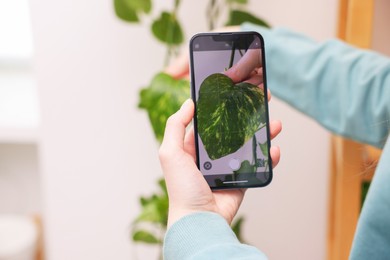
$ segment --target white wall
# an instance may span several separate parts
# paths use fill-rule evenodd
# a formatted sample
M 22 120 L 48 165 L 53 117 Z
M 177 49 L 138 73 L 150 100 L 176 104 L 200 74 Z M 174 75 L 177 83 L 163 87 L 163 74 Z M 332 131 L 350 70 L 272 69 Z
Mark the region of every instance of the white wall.
M 155 181 L 161 174 L 157 158 L 157 147 L 145 112 L 137 110 L 138 91 L 161 66 L 164 54 L 163 48 L 152 38 L 147 28 L 122 23 L 113 14 L 111 1 L 41 0 L 31 0 L 35 54 L 35 65 L 42 112 L 41 150 L 46 247 L 48 259 L 133 259 L 137 253 L 140 259 L 153 259 L 156 252 L 132 246 L 129 239 L 129 224 L 139 211 L 138 198 L 141 194 L 148 195 L 156 189 Z M 282 160 L 275 172 L 275 179 L 272 185 L 265 189 L 250 190 L 240 213 L 246 216 L 244 231 L 246 240 L 262 249 L 273 259 L 324 259 L 325 251 L 328 154 L 328 134 L 316 124 L 275 99 L 271 105 L 271 116 L 284 120 L 284 134 L 275 142 L 282 147 Z M 285 25 L 322 40 L 333 36 L 335 32 L 337 0 L 311 0 L 289 1 L 275 0 L 271 1 L 252 1 L 251 9 L 267 18 L 274 25 Z M 195 1 L 184 1 L 181 16 L 187 27 L 187 35 L 206 29 L 203 15 L 206 3 Z M 157 8 L 170 5 L 161 0 Z

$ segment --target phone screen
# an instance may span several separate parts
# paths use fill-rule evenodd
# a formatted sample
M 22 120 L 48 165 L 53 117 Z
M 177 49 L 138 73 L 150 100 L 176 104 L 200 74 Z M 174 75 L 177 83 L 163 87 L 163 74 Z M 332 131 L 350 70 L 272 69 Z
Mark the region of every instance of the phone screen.
M 211 188 L 216 189 L 251 187 L 259 187 L 268 185 L 272 179 L 272 164 L 269 152 L 270 145 L 266 79 L 265 74 L 264 43 L 262 37 L 256 32 L 242 32 L 240 33 L 216 33 L 195 35 L 190 41 L 190 56 L 192 97 L 195 104 L 195 113 L 194 120 L 195 140 L 198 166 Z M 241 82 L 233 81 L 230 74 L 235 67 L 239 73 L 248 74 Z

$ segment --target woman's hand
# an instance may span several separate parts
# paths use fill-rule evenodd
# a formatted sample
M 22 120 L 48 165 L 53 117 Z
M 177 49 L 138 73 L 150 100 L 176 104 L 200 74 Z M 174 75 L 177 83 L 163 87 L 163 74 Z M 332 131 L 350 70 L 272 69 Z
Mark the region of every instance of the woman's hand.
M 169 207 L 168 228 L 175 222 L 181 218 L 192 213 L 204 211 L 214 212 L 221 215 L 230 224 L 235 216 L 244 197 L 245 189 L 226 190 L 218 191 L 212 191 L 195 163 L 196 157 L 195 153 L 194 134 L 193 127 L 186 134 L 186 128 L 190 123 L 194 114 L 194 105 L 192 100 L 187 100 L 178 111 L 169 118 L 166 125 L 164 139 L 159 152 L 160 161 L 164 174 L 168 191 L 169 199 Z M 280 133 L 282 127 L 280 121 L 274 121 L 270 123 L 271 140 Z M 280 149 L 277 147 L 271 147 L 270 153 L 274 167 L 278 164 L 280 157 Z
M 192 100 L 187 100 L 178 111 L 169 118 L 166 125 L 164 139 L 159 152 L 161 165 L 164 173 L 169 197 L 169 207 L 168 228 L 175 222 L 181 218 L 192 213 L 204 211 L 213 212 L 222 215 L 230 225 L 237 212 L 245 194 L 245 189 L 224 190 L 218 191 L 212 191 L 201 173 L 197 167 L 196 162 L 194 132 L 192 126 L 186 133 L 186 128 L 190 123 L 194 114 L 194 105 Z M 260 50 L 249 50 L 237 64 L 224 73 L 235 82 L 245 81 L 262 87 L 262 75 Z M 176 79 L 189 77 L 189 60 L 187 52 L 183 54 L 164 71 Z M 270 133 L 271 139 L 275 138 L 280 132 L 282 128 L 281 121 L 270 121 Z M 278 164 L 280 157 L 280 151 L 279 147 L 271 147 L 270 151 L 273 167 Z M 230 31 L 237 30 L 237 28 L 227 28 L 223 31 Z M 270 94 L 268 91 L 268 97 L 270 100 Z

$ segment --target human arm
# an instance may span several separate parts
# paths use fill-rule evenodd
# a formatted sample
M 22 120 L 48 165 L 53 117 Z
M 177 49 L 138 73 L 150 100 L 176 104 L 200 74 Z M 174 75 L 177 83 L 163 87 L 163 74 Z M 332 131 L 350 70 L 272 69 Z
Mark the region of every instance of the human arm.
M 192 129 L 186 133 L 186 128 L 191 121 L 194 113 L 194 103 L 189 99 L 182 106 L 180 110 L 168 119 L 163 142 L 160 149 L 159 155 L 166 182 L 170 202 L 168 222 L 168 231 L 165 239 L 164 248 L 165 259 L 185 259 L 191 257 L 200 250 L 207 253 L 213 252 L 225 259 L 232 251 L 242 249 L 245 257 L 248 246 L 240 244 L 229 227 L 242 201 L 245 191 L 244 189 L 212 191 L 197 167 L 195 161 L 194 133 Z M 270 125 L 270 134 L 273 139 L 281 131 L 281 125 L 279 121 L 272 121 Z M 271 147 L 270 152 L 274 167 L 278 163 L 280 156 L 279 147 Z M 195 253 L 191 249 L 195 244 L 199 247 Z M 219 241 L 211 238 L 216 236 L 220 237 Z M 258 257 L 263 255 L 255 249 Z
M 390 108 L 390 59 L 373 52 L 355 48 L 337 40 L 332 40 L 322 43 L 318 43 L 302 35 L 280 28 L 269 30 L 265 28 L 245 23 L 240 29 L 260 32 L 265 41 L 267 80 L 268 87 L 274 95 L 305 114 L 313 118 L 326 128 L 337 134 L 382 148 L 389 132 Z
M 370 188 L 365 199 L 356 230 L 351 252 L 350 259 L 387 259 L 390 255 L 390 201 L 390 191 L 389 187 L 390 181 L 390 140 L 389 138 L 382 152 L 381 158 L 376 168 L 373 180 L 370 185 Z
M 268 259 L 263 253 L 255 247 L 240 243 L 228 224 L 224 218 L 217 214 L 210 212 L 200 212 L 188 215 L 175 222 L 167 232 L 164 242 L 164 259 L 168 260 L 173 259 L 200 259 L 204 260 L 211 259 L 232 259 L 237 260 L 242 259 L 251 260 L 249 259 L 257 260 Z
M 390 59 L 373 52 L 354 48 L 337 40 L 333 40 L 322 43 L 317 43 L 303 36 L 284 29 L 269 30 L 264 28 L 245 24 L 241 29 L 259 31 L 265 39 L 268 86 L 273 94 L 299 110 L 315 119 L 331 131 L 353 139 L 374 145 L 383 149 L 382 155 L 361 212 L 351 252 L 350 259 L 384 259 L 390 255 L 390 190 L 388 186 L 390 182 L 390 141 L 388 137 L 390 129 Z

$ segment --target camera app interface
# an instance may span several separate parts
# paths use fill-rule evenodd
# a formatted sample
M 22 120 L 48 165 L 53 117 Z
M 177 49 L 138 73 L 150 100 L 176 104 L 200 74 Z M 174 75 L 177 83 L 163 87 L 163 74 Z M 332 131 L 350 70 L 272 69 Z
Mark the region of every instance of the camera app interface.
M 197 155 L 199 167 L 211 187 L 219 188 L 237 186 L 263 186 L 268 184 L 272 177 L 272 167 L 269 155 L 267 94 L 264 80 L 262 59 L 263 53 L 261 39 L 255 34 L 244 34 L 239 37 L 231 34 L 222 35 L 198 35 L 191 41 L 192 59 L 192 73 L 193 95 L 196 101 L 196 114 L 195 119 L 196 141 L 198 145 Z

